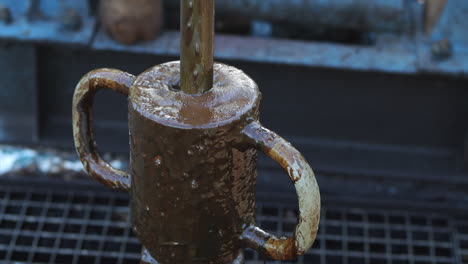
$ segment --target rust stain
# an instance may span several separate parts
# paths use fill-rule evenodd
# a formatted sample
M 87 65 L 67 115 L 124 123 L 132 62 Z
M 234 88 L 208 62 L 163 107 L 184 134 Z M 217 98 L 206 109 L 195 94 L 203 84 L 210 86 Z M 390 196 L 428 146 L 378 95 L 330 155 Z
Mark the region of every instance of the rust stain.
M 114 189 L 127 191 L 131 189 L 132 223 L 135 233 L 145 247 L 142 263 L 156 263 L 152 256 L 156 256 L 159 263 L 181 263 L 210 264 L 243 263 L 242 246 L 251 247 L 274 259 L 283 260 L 292 259 L 306 252 L 315 240 L 320 212 L 320 195 L 313 171 L 300 153 L 289 143 L 275 133 L 263 127 L 258 121 L 261 96 L 254 81 L 244 73 L 236 68 L 221 64 L 214 64 L 214 85 L 210 91 L 201 95 L 189 95 L 173 89 L 180 84 L 180 62 L 171 62 L 153 67 L 137 77 L 117 70 L 105 69 L 94 71 L 84 76 L 76 88 L 73 103 L 73 124 L 76 148 L 88 173 L 105 185 Z M 255 227 L 256 148 L 263 151 L 286 171 L 296 188 L 299 204 L 299 220 L 292 238 L 277 238 Z M 113 168 L 99 157 L 92 131 L 92 99 L 96 91 L 103 88 L 112 90 L 129 96 L 129 112 L 131 175 Z
M 234 263 L 240 259 L 239 253 L 241 249 L 239 239 L 243 231 L 242 225 L 255 223 L 256 150 L 252 146 L 240 150 L 241 129 L 251 120 L 257 120 L 260 95 L 256 84 L 243 72 L 227 65 L 215 64 L 215 76 L 213 88 L 209 92 L 202 95 L 189 95 L 171 88 L 179 84 L 180 62 L 171 62 L 153 67 L 138 77 L 130 90 L 129 115 L 129 125 L 131 134 L 139 138 L 139 142 L 131 141 L 132 195 L 132 223 L 138 230 L 137 236 L 149 253 L 161 263 Z M 167 244 L 173 240 L 179 245 Z M 156 162 L 160 156 L 162 163 Z M 143 156 L 152 157 L 146 160 Z
M 304 254 L 312 245 L 315 240 L 319 224 L 320 208 L 320 195 L 318 186 L 313 171 L 303 156 L 288 142 L 273 132 L 265 128 L 259 123 L 255 121 L 244 128 L 243 132 L 248 142 L 261 150 L 280 165 L 289 176 L 295 187 L 298 196 L 299 208 L 299 219 L 293 237 L 288 239 L 278 239 L 273 236 L 259 238 L 254 236 L 258 240 L 265 240 L 264 244 L 253 241 L 246 242 L 247 245 L 254 245 L 254 248 L 259 250 L 274 259 L 285 260 L 293 259 L 299 255 Z M 250 236 L 246 236 L 247 241 Z
M 293 260 L 297 258 L 297 251 L 295 247 L 295 240 L 294 238 L 282 239 L 278 239 L 274 237 L 272 237 L 266 242 L 265 247 L 265 252 L 266 256 L 276 260 Z
M 87 172 L 97 180 L 103 184 L 113 189 L 124 191 L 130 190 L 130 178 L 127 173 L 114 169 L 99 156 L 97 148 L 93 138 L 92 121 L 92 104 L 94 95 L 98 89 L 109 89 L 128 96 L 129 89 L 135 78 L 133 75 L 112 69 L 99 69 L 89 73 L 82 78 L 76 87 L 73 100 L 73 131 L 76 149 L 79 156 Z

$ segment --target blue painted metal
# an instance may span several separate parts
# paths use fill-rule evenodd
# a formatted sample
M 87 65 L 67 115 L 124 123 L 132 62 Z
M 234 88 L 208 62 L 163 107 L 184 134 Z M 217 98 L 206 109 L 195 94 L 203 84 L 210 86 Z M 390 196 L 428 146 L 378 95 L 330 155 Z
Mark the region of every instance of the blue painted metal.
M 454 75 L 465 75 L 468 70 L 468 35 L 464 33 L 468 27 L 468 0 L 450 0 L 439 22 L 430 36 L 424 36 L 421 28 L 423 6 L 418 1 L 410 0 L 389 1 L 385 0 L 291 0 L 287 1 L 269 0 L 254 0 L 236 1 L 220 0 L 216 3 L 221 10 L 233 10 L 243 7 L 247 15 L 270 17 L 294 21 L 300 18 L 312 19 L 324 24 L 333 25 L 340 23 L 348 23 L 351 28 L 359 20 L 364 31 L 375 29 L 375 44 L 367 46 L 357 46 L 332 43 L 323 43 L 240 36 L 216 35 L 216 58 L 223 60 L 240 60 L 264 63 L 273 63 L 358 70 L 363 71 L 379 71 L 412 74 L 420 72 L 427 72 Z M 10 8 L 13 20 L 11 24 L 0 23 L 0 38 L 14 40 L 56 42 L 90 45 L 93 49 L 175 56 L 179 56 L 179 34 L 175 32 L 165 32 L 156 40 L 129 46 L 121 45 L 107 36 L 102 29 L 98 29 L 94 38 L 96 18 L 90 15 L 88 1 L 68 0 L 0 0 L 0 4 L 4 4 Z M 453 56 L 444 60 L 434 60 L 431 50 L 431 44 L 447 38 L 453 48 Z M 79 14 L 82 19 L 82 27 L 76 31 L 66 29 L 62 17 L 68 10 L 73 10 Z M 392 29 L 405 28 L 409 25 L 417 25 L 412 31 L 399 32 Z M 177 6 L 179 1 L 168 0 L 168 7 Z M 388 18 L 382 14 L 395 14 Z M 290 16 L 291 12 L 297 15 Z
M 377 71 L 401 73 L 417 73 L 416 62 L 416 56 L 413 43 L 407 40 L 400 40 L 399 38 L 389 37 L 374 46 L 352 46 L 340 44 L 307 42 L 276 39 L 256 38 L 217 34 L 215 44 L 215 59 L 222 60 L 238 60 L 265 63 L 272 63 L 348 69 L 364 71 Z M 100 30 L 96 35 L 92 45 L 92 49 L 165 55 L 179 56 L 180 42 L 179 32 L 166 32 L 160 35 L 156 40 L 129 46 L 120 44 L 108 37 L 104 31 Z
M 9 8 L 12 16 L 12 23 L 6 24 L 0 22 L 0 38 L 13 40 L 41 42 L 53 42 L 79 44 L 89 44 L 95 29 L 96 21 L 95 17 L 90 16 L 90 11 L 88 5 L 88 1 L 78 0 L 0 0 L 0 4 Z M 63 18 L 72 10 L 77 13 L 81 19 L 82 27 L 75 31 L 67 29 L 63 24 Z
M 216 38 L 216 51 L 215 55 L 217 59 L 250 61 L 262 63 L 273 63 L 356 70 L 363 71 L 378 71 L 396 73 L 414 74 L 424 72 L 447 75 L 468 77 L 468 35 L 465 31 L 468 27 L 468 0 L 450 0 L 439 22 L 436 26 L 431 36 L 424 36 L 422 29 L 423 13 L 424 8 L 420 2 L 407 0 L 404 5 L 411 12 L 410 24 L 415 25 L 409 33 L 375 33 L 375 44 L 368 46 L 357 46 L 332 43 L 323 43 L 263 38 L 232 36 L 218 34 Z M 167 32 L 161 35 L 157 40 L 130 46 L 121 45 L 110 39 L 101 29 L 97 34 L 92 44 L 93 49 L 178 56 L 179 44 L 179 36 L 177 32 Z M 453 56 L 445 60 L 436 60 L 431 52 L 433 42 L 448 38 L 453 48 Z M 272 0 L 263 2 L 261 9 L 265 12 L 275 4 L 287 6 L 304 4 L 309 1 L 297 1 L 277 2 Z M 385 3 L 389 5 L 399 5 L 399 1 L 378 1 L 375 3 Z M 249 0 L 248 3 L 261 4 L 254 0 Z M 323 3 L 331 1 L 324 0 L 319 2 Z M 310 3 L 321 4 L 311 0 Z M 218 4 L 226 2 L 221 0 Z M 169 3 L 176 6 L 175 2 Z M 332 2 L 338 4 L 338 0 Z M 235 6 L 240 4 L 231 3 Z M 349 3 L 356 3 L 351 0 Z M 327 16 L 326 12 L 323 16 Z
M 429 36 L 419 35 L 418 42 L 418 65 L 421 70 L 432 73 L 445 74 L 450 74 L 468 77 L 468 5 L 468 1 L 464 0 L 449 0 L 438 22 Z M 431 45 L 442 40 L 448 40 L 452 49 L 452 56 L 444 60 L 436 60 L 431 52 Z
M 408 0 L 245 0 L 241 1 L 227 0 L 216 0 L 216 11 L 218 15 L 223 15 L 228 14 L 264 20 L 281 22 L 285 21 L 315 29 L 320 27 L 345 28 L 360 30 L 380 32 L 402 32 L 410 26 L 409 15 L 409 10 L 406 8 Z M 180 6 L 179 0 L 169 0 L 165 3 L 174 10 L 178 10 Z

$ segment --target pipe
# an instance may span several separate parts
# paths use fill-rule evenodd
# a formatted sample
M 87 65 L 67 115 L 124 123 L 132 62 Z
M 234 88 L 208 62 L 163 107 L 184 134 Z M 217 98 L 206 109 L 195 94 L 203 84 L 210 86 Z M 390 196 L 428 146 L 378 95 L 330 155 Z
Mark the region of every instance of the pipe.
M 206 92 L 212 88 L 213 84 L 213 67 L 214 45 L 214 0 L 181 0 L 181 55 L 180 60 L 181 90 L 188 94 L 201 94 Z

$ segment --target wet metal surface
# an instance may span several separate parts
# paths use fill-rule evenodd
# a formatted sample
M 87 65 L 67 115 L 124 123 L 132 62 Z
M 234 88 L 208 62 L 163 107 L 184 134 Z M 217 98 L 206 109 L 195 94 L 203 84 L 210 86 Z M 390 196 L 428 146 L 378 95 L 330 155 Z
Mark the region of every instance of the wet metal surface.
M 308 163 L 301 154 L 288 142 L 273 132 L 263 127 L 257 122 L 253 122 L 244 128 L 243 133 L 251 140 L 251 144 L 257 145 L 264 153 L 278 163 L 283 170 L 287 172 L 296 189 L 298 197 L 299 209 L 299 221 L 292 238 L 284 238 L 268 237 L 264 243 L 258 241 L 264 239 L 264 235 L 257 236 L 259 230 L 253 232 L 254 236 L 244 238 L 251 244 L 256 244 L 254 248 L 259 248 L 270 258 L 281 260 L 291 260 L 303 255 L 313 244 L 317 235 L 319 223 L 321 201 L 319 189 L 314 173 Z
M 314 173 L 302 155 L 289 143 L 274 133 L 262 127 L 258 122 L 259 114 L 260 94 L 256 83 L 239 69 L 222 64 L 215 64 L 213 89 L 201 95 L 189 95 L 177 89 L 180 85 L 180 62 L 169 62 L 151 68 L 137 77 L 117 70 L 103 69 L 93 71 L 82 78 L 75 91 L 73 107 L 74 134 L 76 147 L 85 168 L 94 178 L 110 188 L 131 192 L 133 230 L 150 255 L 162 263 L 211 263 L 216 264 L 243 263 L 242 248 L 249 246 L 272 258 L 280 260 L 293 259 L 309 250 L 316 238 L 320 213 L 320 196 Z M 289 238 L 277 238 L 268 234 L 262 237 L 250 236 L 248 230 L 255 225 L 256 148 L 261 150 L 283 168 L 293 182 L 298 196 L 299 206 L 298 224 L 293 236 Z M 99 157 L 93 137 L 91 120 L 92 98 L 98 88 L 107 88 L 129 96 L 130 162 L 130 174 L 113 168 Z
M 197 1 L 189 0 L 181 0 L 181 23 L 180 64 L 181 69 L 180 72 L 181 77 L 180 86 L 181 91 L 188 94 L 202 94 L 208 91 L 212 88 L 213 84 L 214 26 L 215 16 L 214 12 L 215 4 L 214 0 Z
M 214 84 L 211 90 L 201 95 L 192 95 L 181 92 L 174 88 L 179 86 L 180 80 L 179 62 L 168 62 L 149 69 L 136 79 L 130 94 L 130 102 L 131 110 L 135 110 L 141 115 L 147 118 L 149 122 L 157 122 L 171 127 L 189 129 L 202 129 L 215 128 L 243 120 L 239 125 L 244 125 L 248 122 L 257 119 L 259 103 L 261 95 L 255 82 L 239 69 L 223 64 L 215 64 Z M 240 128 L 236 128 L 238 133 L 236 137 L 240 136 Z
M 208 92 L 202 95 L 189 95 L 170 88 L 178 85 L 180 65 L 177 61 L 157 66 L 145 72 L 137 78 L 130 92 L 129 116 L 132 180 L 132 214 L 133 230 L 151 254 L 161 263 L 231 263 L 238 257 L 241 247 L 239 238 L 245 224 L 254 224 L 256 167 L 256 154 L 253 148 L 240 149 L 239 145 L 242 138 L 240 130 L 248 120 L 258 118 L 259 91 L 254 82 L 239 70 L 225 65 L 215 65 L 214 87 Z
M 81 79 L 76 88 L 73 99 L 73 133 L 77 152 L 83 164 L 86 171 L 97 180 L 109 187 L 117 190 L 126 191 L 130 190 L 130 177 L 128 173 L 116 169 L 111 166 L 100 157 L 97 147 L 93 137 L 92 108 L 93 99 L 96 92 L 100 89 L 108 89 L 128 96 L 130 86 L 136 77 L 127 73 L 112 69 L 102 69 L 90 72 Z

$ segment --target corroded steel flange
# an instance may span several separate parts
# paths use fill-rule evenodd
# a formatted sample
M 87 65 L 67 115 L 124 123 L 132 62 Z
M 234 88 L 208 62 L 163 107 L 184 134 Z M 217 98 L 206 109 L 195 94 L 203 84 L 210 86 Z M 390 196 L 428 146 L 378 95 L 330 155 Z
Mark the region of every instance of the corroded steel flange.
M 183 263 L 209 263 L 218 264 L 243 263 L 243 247 L 251 247 L 272 258 L 281 260 L 292 259 L 308 250 L 316 237 L 320 211 L 320 194 L 311 168 L 299 152 L 280 136 L 265 128 L 258 122 L 260 94 L 254 81 L 240 70 L 223 64 L 214 64 L 214 84 L 212 89 L 202 95 L 190 95 L 179 91 L 180 62 L 170 62 L 152 68 L 137 77 L 115 70 L 104 69 L 91 72 L 81 80 L 75 92 L 73 112 L 75 141 L 79 155 L 89 173 L 107 186 L 122 190 L 130 190 L 132 205 L 132 220 L 134 231 L 145 247 L 142 263 Z M 299 220 L 292 238 L 277 238 L 255 227 L 256 148 L 260 150 L 279 164 L 290 177 L 297 191 L 299 204 Z M 116 170 L 99 158 L 92 136 L 90 106 L 94 92 L 100 88 L 107 88 L 129 95 L 129 118 L 131 157 L 131 171 L 129 175 Z

